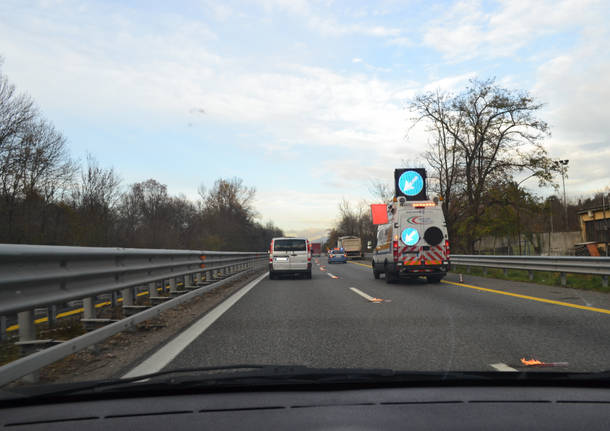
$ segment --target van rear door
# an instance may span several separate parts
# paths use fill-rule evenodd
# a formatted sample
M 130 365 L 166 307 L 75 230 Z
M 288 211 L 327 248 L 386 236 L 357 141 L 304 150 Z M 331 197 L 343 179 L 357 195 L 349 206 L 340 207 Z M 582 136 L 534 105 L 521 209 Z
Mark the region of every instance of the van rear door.
M 440 265 L 446 258 L 445 245 L 446 233 L 446 229 L 441 207 L 427 207 L 425 208 L 415 209 L 405 212 L 401 218 L 401 231 L 410 228 L 416 230 L 417 234 L 412 235 L 418 237 L 417 243 L 413 243 L 411 247 L 405 245 L 404 252 L 406 261 L 420 262 L 424 261 L 428 264 L 433 264 Z
M 275 239 L 273 242 L 273 271 L 286 271 L 290 270 L 290 257 L 289 253 L 291 244 L 290 239 Z
M 308 258 L 307 241 L 304 239 L 294 239 L 292 251 L 290 257 L 290 269 L 299 271 L 306 270 L 308 266 Z
M 291 238 L 284 238 L 274 240 L 274 269 L 279 271 L 284 270 L 288 271 L 295 270 L 306 270 L 308 258 L 307 244 L 305 239 Z

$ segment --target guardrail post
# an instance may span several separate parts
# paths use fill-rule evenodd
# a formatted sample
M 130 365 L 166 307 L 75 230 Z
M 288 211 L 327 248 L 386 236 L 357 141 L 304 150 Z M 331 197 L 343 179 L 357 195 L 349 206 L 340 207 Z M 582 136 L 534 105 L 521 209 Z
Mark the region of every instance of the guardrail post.
M 504 268 L 503 270 L 503 274 L 506 278 L 508 275 L 508 269 Z
M 488 269 L 489 268 L 485 267 L 483 269 L 483 275 L 486 276 L 488 275 Z
M 55 327 L 56 323 L 56 320 L 57 308 L 54 304 L 47 307 L 47 317 L 49 329 Z
M 36 333 L 33 310 L 29 310 L 18 313 L 19 337 L 19 342 L 25 342 L 34 341 L 36 338 Z M 39 371 L 34 371 L 36 372 L 27 375 L 22 378 L 25 382 L 32 383 L 38 382 L 39 378 Z M 32 353 L 32 349 L 27 345 L 20 345 L 20 351 L 22 357 Z
M 83 299 L 83 307 L 84 311 L 83 318 L 86 319 L 95 319 L 96 315 L 93 298 L 92 297 L 88 297 Z
M 602 286 L 606 288 L 608 287 L 608 276 L 606 275 L 604 276 L 602 276 Z
M 0 316 L 0 341 L 4 341 L 8 339 L 7 330 L 7 317 L 5 316 Z
M 561 286 L 566 287 L 567 283 L 567 277 L 565 272 L 561 272 L 560 274 L 561 280 Z
M 32 341 L 36 339 L 33 310 L 26 310 L 18 313 L 19 337 L 19 341 Z
M 173 296 L 177 295 L 178 293 L 176 285 L 176 278 L 171 278 L 169 279 L 170 291 L 170 295 Z
M 531 270 L 529 270 L 528 273 L 528 277 L 530 281 L 533 281 L 534 277 L 534 272 Z
M 157 289 L 156 282 L 149 282 L 148 285 L 148 294 L 149 298 L 156 297 L 158 296 L 158 293 Z
M 121 295 L 123 300 L 122 303 L 123 306 L 130 306 L 134 304 L 134 293 L 133 288 L 126 288 L 121 290 Z
M 471 267 L 469 266 L 466 267 L 466 271 L 469 275 L 471 271 Z

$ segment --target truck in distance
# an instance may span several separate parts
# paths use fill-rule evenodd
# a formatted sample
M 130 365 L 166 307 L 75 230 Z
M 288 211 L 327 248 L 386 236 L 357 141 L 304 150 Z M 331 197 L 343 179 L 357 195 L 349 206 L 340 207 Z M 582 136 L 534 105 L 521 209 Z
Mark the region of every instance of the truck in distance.
M 338 238 L 337 245 L 337 249 L 343 249 L 348 258 L 355 259 L 362 259 L 362 245 L 360 237 L 354 236 L 342 236 Z

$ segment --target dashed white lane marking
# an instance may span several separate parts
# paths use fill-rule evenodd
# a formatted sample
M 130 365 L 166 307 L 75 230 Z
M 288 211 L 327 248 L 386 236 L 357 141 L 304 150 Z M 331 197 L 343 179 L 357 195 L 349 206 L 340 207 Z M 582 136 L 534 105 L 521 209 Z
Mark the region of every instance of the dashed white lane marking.
M 495 370 L 503 372 L 517 372 L 518 370 L 507 365 L 503 363 L 498 363 L 494 364 L 491 364 L 489 365 L 495 369 Z
M 384 300 L 382 299 L 373 297 L 354 287 L 350 287 L 349 289 L 355 293 L 366 299 L 371 302 L 378 303 L 382 302 Z
M 327 275 L 332 278 L 334 279 L 338 279 L 339 277 L 330 273 L 327 272 Z

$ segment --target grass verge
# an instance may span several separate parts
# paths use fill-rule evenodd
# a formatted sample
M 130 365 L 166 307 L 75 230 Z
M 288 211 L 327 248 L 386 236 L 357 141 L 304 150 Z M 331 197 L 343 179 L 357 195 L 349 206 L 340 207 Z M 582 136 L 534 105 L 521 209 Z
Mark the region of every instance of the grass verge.
M 539 284 L 554 286 L 561 286 L 561 280 L 560 273 L 556 272 L 550 272 L 534 271 L 533 281 L 529 279 L 528 271 L 508 269 L 505 276 L 503 269 L 487 268 L 487 275 L 484 275 L 484 268 L 478 267 L 470 267 L 470 272 L 466 272 L 466 266 L 460 265 L 456 265 L 452 267 L 451 273 L 457 273 L 468 274 L 485 277 L 499 279 L 516 281 L 531 282 Z M 567 283 L 566 287 L 587 290 L 591 290 L 610 293 L 610 287 L 603 287 L 603 281 L 601 276 L 578 274 L 567 274 Z

